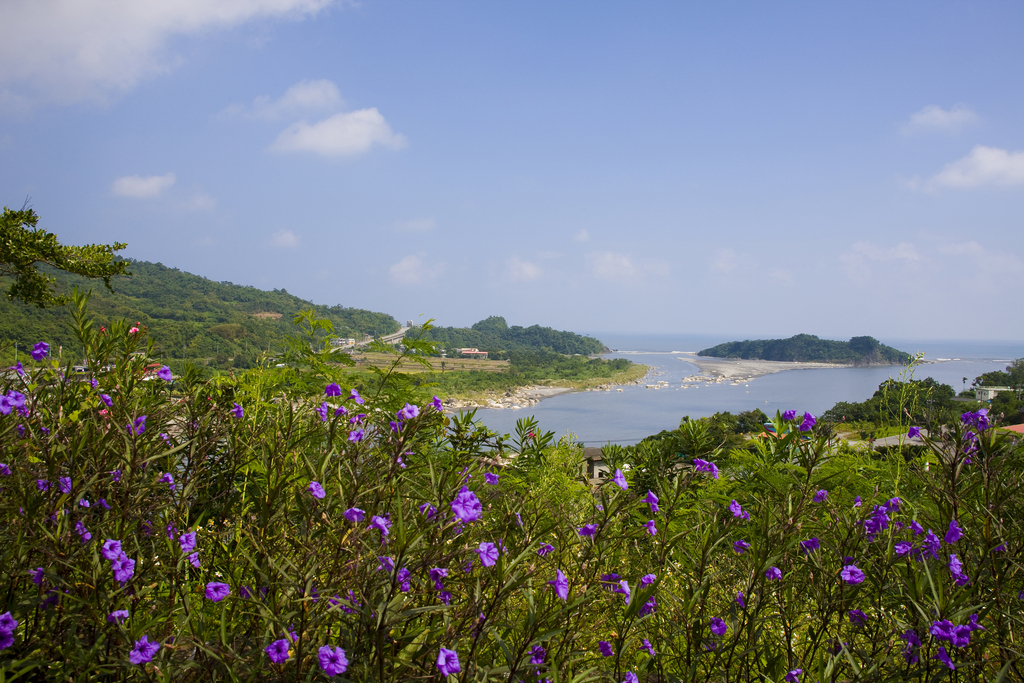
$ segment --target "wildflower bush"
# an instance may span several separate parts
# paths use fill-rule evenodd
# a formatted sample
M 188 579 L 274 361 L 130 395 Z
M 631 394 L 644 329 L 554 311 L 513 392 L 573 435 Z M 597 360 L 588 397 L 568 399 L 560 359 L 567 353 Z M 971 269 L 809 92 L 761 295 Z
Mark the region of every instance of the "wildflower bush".
M 524 420 L 513 436 L 497 437 L 466 418 L 445 416 L 439 400 L 417 395 L 404 376 L 383 369 L 373 386 L 351 386 L 343 369 L 316 352 L 318 321 L 305 320 L 310 342 L 296 342 L 289 369 L 257 368 L 231 379 L 202 380 L 197 368 L 147 374 L 153 350 L 142 331 L 121 321 L 103 329 L 90 320 L 81 297 L 73 321 L 89 370 L 76 376 L 42 344 L 4 379 L 0 401 L 0 542 L 4 578 L 0 593 L 0 680 L 89 681 L 405 681 L 935 681 L 1022 680 L 1016 642 L 1021 637 L 1021 451 L 978 412 L 929 441 L 925 456 L 879 460 L 838 447 L 818 432 L 815 417 L 790 411 L 773 419 L 776 435 L 726 457 L 701 421 L 683 423 L 682 453 L 662 442 L 605 450 L 615 475 L 594 489 L 582 477 L 581 450 Z M 410 340 L 405 355 L 430 351 L 425 342 Z

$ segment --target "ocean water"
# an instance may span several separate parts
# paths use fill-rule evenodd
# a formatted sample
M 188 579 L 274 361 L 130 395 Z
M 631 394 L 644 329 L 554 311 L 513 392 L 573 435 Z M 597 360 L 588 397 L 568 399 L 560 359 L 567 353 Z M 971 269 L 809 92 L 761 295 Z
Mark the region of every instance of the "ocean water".
M 499 433 L 514 432 L 516 420 L 535 415 L 542 429 L 560 436 L 569 433 L 588 445 L 616 444 L 629 445 L 660 431 L 675 429 L 684 416 L 703 417 L 722 411 L 737 412 L 759 408 L 769 415 L 789 409 L 820 414 L 840 401 L 858 402 L 868 399 L 888 377 L 899 378 L 904 369 L 898 366 L 790 370 L 760 377 L 738 386 L 725 383 L 688 389 L 679 388 L 683 377 L 700 373 L 698 368 L 677 353 L 683 351 L 697 351 L 731 339 L 702 335 L 625 335 L 593 333 L 614 351 L 606 358 L 624 358 L 653 367 L 649 380 L 667 380 L 669 387 L 656 390 L 640 385 L 621 386 L 622 391 L 582 392 L 558 395 L 525 409 L 479 409 L 478 420 Z M 914 369 L 913 379 L 930 377 L 959 391 L 981 373 L 1004 369 L 1010 361 L 1024 356 L 1024 342 L 988 342 L 945 340 L 895 340 L 879 340 L 907 352 L 924 352 L 925 363 Z

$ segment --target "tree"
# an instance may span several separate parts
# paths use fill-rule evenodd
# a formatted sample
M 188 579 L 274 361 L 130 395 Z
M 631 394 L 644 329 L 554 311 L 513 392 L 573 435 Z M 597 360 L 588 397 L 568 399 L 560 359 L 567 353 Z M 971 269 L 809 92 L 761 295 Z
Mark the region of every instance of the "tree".
M 55 279 L 38 271 L 39 263 L 88 278 L 101 278 L 105 286 L 110 290 L 110 278 L 117 275 L 127 275 L 128 261 L 115 261 L 114 252 L 124 249 L 127 244 L 70 246 L 60 244 L 55 234 L 37 228 L 38 217 L 32 209 L 14 210 L 4 207 L 0 222 L 0 275 L 13 277 L 14 281 L 7 290 L 8 299 L 17 299 L 40 308 L 67 303 L 71 298 L 65 294 L 57 294 L 53 286 Z

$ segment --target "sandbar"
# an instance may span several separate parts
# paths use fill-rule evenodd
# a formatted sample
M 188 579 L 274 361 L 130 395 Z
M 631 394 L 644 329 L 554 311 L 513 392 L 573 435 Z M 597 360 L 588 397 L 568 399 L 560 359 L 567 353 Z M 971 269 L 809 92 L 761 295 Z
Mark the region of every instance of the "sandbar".
M 842 364 L 807 362 L 794 362 L 721 358 L 699 356 L 694 352 L 679 352 L 672 354 L 680 360 L 691 363 L 699 368 L 702 374 L 716 378 L 720 377 L 729 380 L 752 379 L 775 373 L 789 370 L 835 368 L 848 368 L 853 366 Z

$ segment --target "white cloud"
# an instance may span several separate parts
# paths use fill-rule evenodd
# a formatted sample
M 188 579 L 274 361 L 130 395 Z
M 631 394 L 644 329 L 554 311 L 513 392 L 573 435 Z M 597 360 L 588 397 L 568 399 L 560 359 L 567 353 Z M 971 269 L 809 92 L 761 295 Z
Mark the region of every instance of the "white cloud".
M 973 148 L 970 154 L 961 159 L 948 164 L 927 183 L 926 190 L 941 187 L 964 189 L 985 186 L 1008 186 L 1024 184 L 1024 151 L 1012 152 L 1002 149 L 978 145 Z
M 390 267 L 389 271 L 392 279 L 398 284 L 417 284 L 434 279 L 444 271 L 445 266 L 441 263 L 431 265 L 424 262 L 422 255 L 409 255 Z
M 576 241 L 584 242 L 588 241 L 590 237 L 588 232 L 586 229 L 582 229 L 573 236 Z
M 296 248 L 299 244 L 299 237 L 291 230 L 282 230 L 271 236 L 270 243 L 271 246 L 281 248 Z
M 853 244 L 850 251 L 839 256 L 847 275 L 854 281 L 863 285 L 873 279 L 874 273 L 871 263 L 876 262 L 903 261 L 895 266 L 887 266 L 886 269 L 904 269 L 910 267 L 916 270 L 927 261 L 918 251 L 912 243 L 903 242 L 891 247 L 885 247 L 869 242 L 862 241 Z
M 949 242 L 939 245 L 938 250 L 945 255 L 955 257 L 962 267 L 969 264 L 970 268 L 984 271 L 991 275 L 1017 274 L 1024 272 L 1024 263 L 1014 254 L 1002 251 L 997 252 L 987 249 L 974 240 L 962 243 Z
M 506 278 L 512 281 L 531 281 L 539 279 L 543 273 L 542 269 L 536 264 L 522 260 L 514 256 L 507 260 L 506 265 Z
M 184 203 L 186 209 L 194 211 L 210 211 L 216 208 L 217 204 L 217 200 L 203 191 L 199 191 Z
M 143 176 L 135 175 L 118 178 L 112 183 L 111 190 L 114 195 L 137 198 L 152 198 L 159 197 L 164 190 L 174 185 L 176 178 L 174 173 L 170 172 L 161 176 Z
M 640 272 L 630 256 L 616 252 L 606 251 L 586 254 L 586 259 L 592 273 L 598 279 L 614 281 L 634 280 Z
M 197 35 L 231 28 L 256 19 L 300 19 L 314 15 L 335 0 L 3 0 L 3 19 L 0 23 L 0 106 L 23 111 L 40 102 L 71 103 L 85 100 L 103 101 L 111 95 L 126 91 L 146 79 L 169 72 L 185 60 L 167 47 L 172 37 Z
M 289 88 L 280 99 L 274 100 L 265 95 L 255 98 L 252 104 L 248 106 L 239 104 L 231 105 L 222 112 L 220 116 L 230 116 L 239 115 L 247 117 L 272 121 L 306 115 L 336 112 L 345 106 L 339 90 L 334 82 L 325 80 L 304 80 Z
M 271 150 L 279 152 L 310 152 L 328 157 L 337 156 L 350 156 L 367 151 L 372 145 L 377 144 L 396 150 L 408 146 L 405 136 L 393 132 L 388 124 L 375 107 L 346 113 L 340 113 L 313 124 L 301 120 L 284 130 L 271 146 Z
M 425 218 L 417 218 L 405 221 L 401 221 L 395 224 L 395 229 L 401 232 L 426 232 L 432 230 L 436 227 L 436 221 L 432 218 Z
M 947 110 L 937 105 L 930 105 L 911 115 L 910 120 L 901 127 L 900 132 L 905 135 L 928 132 L 955 132 L 967 125 L 978 121 L 978 115 L 966 105 L 959 103 Z
M 737 256 L 734 250 L 726 248 L 722 248 L 717 250 L 715 257 L 712 262 L 712 267 L 724 273 L 728 274 L 737 268 Z
M 794 284 L 795 282 L 793 274 L 790 270 L 784 269 L 774 269 L 768 274 L 772 279 L 782 284 L 790 286 Z

